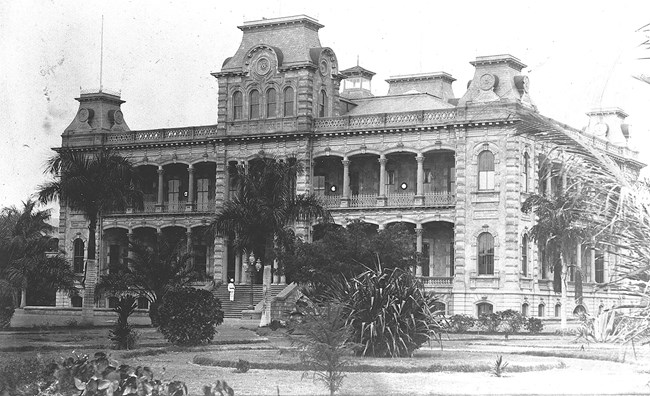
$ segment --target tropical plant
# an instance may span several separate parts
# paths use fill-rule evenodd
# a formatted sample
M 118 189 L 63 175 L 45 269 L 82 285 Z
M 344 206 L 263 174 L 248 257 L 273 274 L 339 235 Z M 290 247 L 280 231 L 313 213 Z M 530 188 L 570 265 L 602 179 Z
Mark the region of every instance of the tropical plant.
M 102 149 L 90 155 L 81 151 L 63 150 L 59 152 L 48 161 L 46 172 L 52 176 L 54 180 L 41 185 L 38 192 L 39 200 L 45 204 L 57 199 L 64 205 L 73 210 L 81 211 L 89 221 L 88 228 L 89 232 L 87 254 L 88 260 L 96 260 L 96 230 L 99 217 L 103 214 L 117 210 L 124 211 L 127 205 L 142 206 L 142 193 L 136 189 L 136 173 L 132 163 L 129 159 L 109 150 Z
M 437 297 L 423 292 L 411 271 L 400 268 L 382 268 L 380 263 L 375 269 L 368 269 L 354 278 L 337 277 L 329 287 L 315 290 L 305 289 L 304 293 L 314 301 L 339 301 L 342 305 L 345 322 L 352 332 L 351 341 L 360 345 L 356 353 L 363 356 L 388 357 L 411 357 L 414 351 L 426 342 L 437 338 L 442 328 L 443 318 L 436 314 Z
M 136 310 L 137 306 L 135 297 L 127 295 L 119 299 L 113 311 L 119 315 L 113 328 L 109 332 L 109 338 L 114 344 L 116 349 L 133 349 L 137 343 L 138 333 L 131 325 L 128 324 L 128 317 Z
M 223 323 L 224 313 L 221 309 L 221 302 L 209 291 L 190 288 L 183 288 L 171 291 L 166 294 L 159 308 L 160 321 L 159 329 L 168 341 L 177 345 L 196 345 L 206 343 L 213 339 L 217 326 Z
M 447 328 L 452 332 L 457 333 L 461 333 L 465 332 L 474 326 L 476 319 L 468 315 L 460 314 L 455 314 L 448 319 L 448 323 Z
M 74 293 L 74 273 L 61 254 L 47 255 L 51 248 L 53 238 L 49 235 L 54 228 L 48 223 L 51 214 L 46 210 L 36 210 L 34 201 L 29 200 L 23 203 L 23 209 L 18 209 L 14 207 L 4 208 L 0 214 L 0 301 L 3 301 L 3 309 L 9 318 L 20 294 L 20 306 L 27 305 L 27 289 L 32 290 L 34 300 L 39 301 L 43 299 L 37 294 L 49 291 L 64 290 Z
M 292 241 L 293 226 L 296 221 L 309 221 L 317 219 L 329 219 L 329 212 L 324 208 L 315 194 L 296 194 L 295 187 L 296 178 L 303 170 L 298 161 L 277 161 L 271 158 L 261 157 L 248 162 L 248 166 L 238 166 L 233 170 L 238 192 L 230 200 L 226 201 L 211 223 L 210 229 L 219 235 L 232 237 L 233 246 L 239 252 L 253 252 L 256 257 L 261 258 L 263 265 L 271 263 L 285 247 L 285 241 Z
M 525 322 L 524 325 L 527 330 L 532 333 L 540 333 L 543 329 L 543 323 L 541 319 L 533 317 L 529 317 Z
M 497 377 L 502 377 L 508 364 L 508 362 L 504 362 L 502 356 L 503 355 L 498 355 L 494 365 L 492 369 L 492 374 Z
M 121 296 L 132 295 L 145 297 L 149 302 L 149 315 L 153 326 L 157 328 L 159 321 L 158 308 L 167 293 L 173 290 L 188 286 L 194 281 L 202 279 L 202 275 L 192 269 L 191 256 L 183 251 L 184 241 L 177 241 L 161 235 L 153 247 L 137 240 L 130 242 L 129 248 L 132 254 L 122 263 L 110 268 L 109 273 L 102 275 L 95 287 L 95 298 L 99 299 L 103 295 Z
M 346 367 L 352 362 L 347 358 L 356 346 L 350 342 L 351 331 L 346 323 L 343 305 L 333 301 L 317 304 L 309 302 L 301 308 L 301 312 L 305 320 L 294 328 L 301 337 L 292 337 L 292 341 L 299 344 L 301 352 L 301 361 L 309 371 L 303 372 L 303 379 L 311 374 L 314 381 L 320 381 L 328 390 L 332 396 L 341 388 L 345 376 L 344 372 Z
M 332 278 L 330 274 L 338 274 L 350 278 L 354 277 L 375 266 L 377 257 L 381 257 L 383 268 L 390 268 L 398 267 L 405 269 L 411 268 L 416 263 L 415 236 L 403 223 L 392 224 L 381 230 L 377 230 L 376 226 L 360 221 L 351 221 L 346 228 L 332 224 L 325 225 L 320 239 L 312 243 L 298 241 L 292 255 L 287 255 L 285 259 L 286 265 L 287 279 L 304 284 L 310 284 L 316 287 L 327 287 Z

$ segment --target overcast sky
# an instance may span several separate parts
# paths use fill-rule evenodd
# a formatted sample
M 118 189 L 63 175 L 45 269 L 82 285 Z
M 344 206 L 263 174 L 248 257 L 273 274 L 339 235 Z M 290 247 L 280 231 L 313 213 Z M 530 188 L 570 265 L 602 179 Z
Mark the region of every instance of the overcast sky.
M 536 1 L 423 1 L 419 2 L 287 1 L 276 0 L 231 2 L 219 1 L 46 1 L 0 0 L 0 175 L 0 206 L 19 205 L 44 181 L 43 164 L 53 152 L 49 149 L 60 145 L 60 135 L 77 113 L 79 89 L 99 87 L 101 19 L 104 14 L 104 87 L 122 92 L 124 119 L 132 130 L 210 124 L 216 124 L 217 81 L 209 74 L 219 70 L 224 60 L 235 53 L 243 33 L 236 27 L 245 21 L 301 14 L 312 16 L 326 26 L 320 30 L 321 44 L 335 50 L 341 70 L 355 65 L 359 57 L 360 65 L 377 73 L 372 82 L 375 95 L 387 93 L 386 77 L 394 75 L 446 70 L 458 80 L 453 84 L 456 97 L 462 96 L 474 69 L 469 63 L 478 56 L 509 53 L 524 61 L 531 83 L 530 96 L 543 114 L 581 129 L 588 122 L 585 113 L 593 108 L 618 106 L 627 112 L 632 136 L 631 147 L 641 150 L 641 161 L 650 162 L 650 86 L 630 77 L 635 74 L 650 74 L 650 60 L 637 60 L 650 54 L 638 46 L 648 37 L 636 30 L 650 22 L 650 1 Z

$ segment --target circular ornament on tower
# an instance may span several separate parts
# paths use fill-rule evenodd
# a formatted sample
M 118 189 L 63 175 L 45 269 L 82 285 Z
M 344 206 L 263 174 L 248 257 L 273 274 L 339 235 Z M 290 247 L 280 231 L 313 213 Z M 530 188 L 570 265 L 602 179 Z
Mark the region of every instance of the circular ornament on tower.
M 123 118 L 123 114 L 120 110 L 116 110 L 114 114 L 114 120 L 115 124 L 122 124 L 124 120 Z
M 89 110 L 86 108 L 81 108 L 78 113 L 77 119 L 81 122 L 85 122 L 88 121 L 90 114 Z
M 598 123 L 594 126 L 594 131 L 596 135 L 606 136 L 607 133 L 609 128 L 607 124 L 602 122 Z
M 496 76 L 494 74 L 486 73 L 481 76 L 479 80 L 479 88 L 484 91 L 488 91 L 493 89 L 496 87 L 498 80 Z
M 322 59 L 319 65 L 320 72 L 323 76 L 327 76 L 329 72 L 330 66 L 329 68 L 329 63 L 326 59 Z

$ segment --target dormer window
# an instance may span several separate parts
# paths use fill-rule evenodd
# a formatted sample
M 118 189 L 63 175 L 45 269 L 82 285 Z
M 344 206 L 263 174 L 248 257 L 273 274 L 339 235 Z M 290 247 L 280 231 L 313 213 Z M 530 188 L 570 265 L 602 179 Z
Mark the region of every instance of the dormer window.
M 260 118 L 260 98 L 259 91 L 255 90 L 252 90 L 249 95 L 249 119 L 256 119 Z
M 321 90 L 320 94 L 319 103 L 319 117 L 325 117 L 327 113 L 327 95 L 325 91 L 326 90 Z

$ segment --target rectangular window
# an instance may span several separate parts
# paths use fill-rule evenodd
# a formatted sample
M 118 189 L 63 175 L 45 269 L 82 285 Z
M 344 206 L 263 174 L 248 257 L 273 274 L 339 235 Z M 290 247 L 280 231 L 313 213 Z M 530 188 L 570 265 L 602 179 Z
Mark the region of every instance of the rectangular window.
M 119 266 L 120 262 L 120 246 L 115 244 L 109 246 L 108 264 L 109 270 L 113 267 Z
M 604 255 L 601 253 L 597 253 L 595 260 L 595 282 L 598 283 L 604 283 Z
M 168 201 L 170 204 L 173 203 L 178 203 L 180 200 L 180 180 L 178 179 L 171 179 L 169 180 L 168 181 Z
M 313 183 L 314 193 L 318 195 L 325 195 L 325 176 L 314 176 L 313 179 Z
M 429 184 L 433 182 L 433 175 L 430 168 L 424 168 L 424 182 L 425 184 Z
M 395 171 L 393 170 L 387 170 L 387 174 L 386 183 L 388 185 L 394 185 L 395 183 Z
M 483 171 L 479 172 L 479 189 L 482 190 L 493 190 L 494 188 L 495 175 L 494 171 Z

